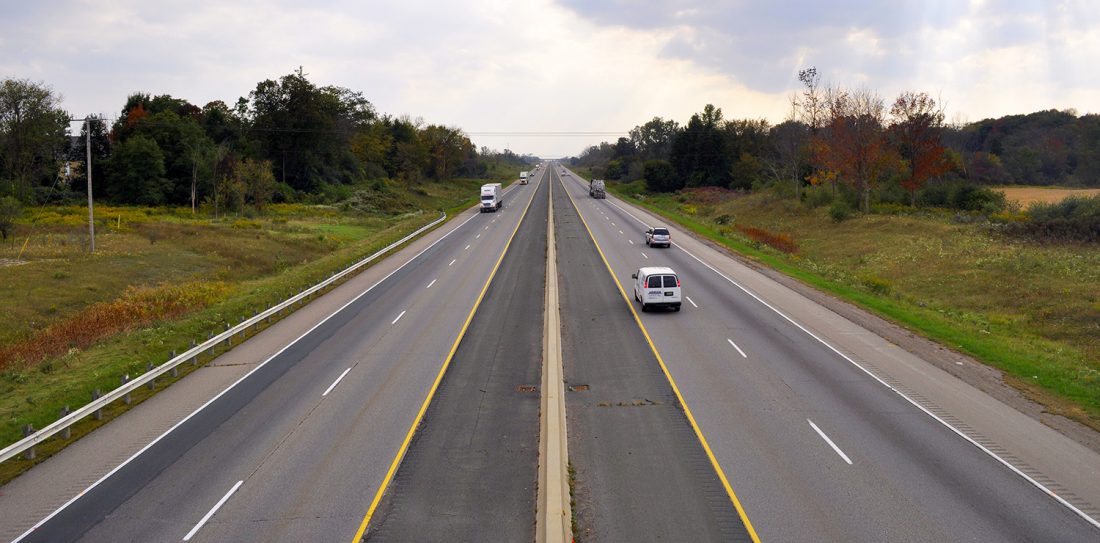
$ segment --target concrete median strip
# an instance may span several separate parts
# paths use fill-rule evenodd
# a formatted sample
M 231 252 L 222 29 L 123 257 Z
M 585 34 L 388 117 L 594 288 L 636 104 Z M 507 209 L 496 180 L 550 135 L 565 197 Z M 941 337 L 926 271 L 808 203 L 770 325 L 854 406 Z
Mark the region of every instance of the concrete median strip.
M 553 202 L 551 198 L 548 225 L 547 268 L 545 298 L 545 320 L 540 425 L 538 501 L 538 513 L 536 517 L 536 541 L 540 543 L 556 543 L 572 541 L 571 528 L 571 514 L 567 463 L 568 459 L 566 419 L 564 393 L 560 322 L 554 226 Z

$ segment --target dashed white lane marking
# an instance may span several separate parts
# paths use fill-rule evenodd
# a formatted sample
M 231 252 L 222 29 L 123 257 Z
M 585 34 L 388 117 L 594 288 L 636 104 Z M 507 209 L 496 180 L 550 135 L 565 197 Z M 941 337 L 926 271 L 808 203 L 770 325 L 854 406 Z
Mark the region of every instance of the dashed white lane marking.
M 435 284 L 437 280 L 435 279 L 433 279 L 427 286 L 426 288 L 429 289 Z
M 852 465 L 852 461 L 812 420 L 806 419 L 810 425 L 819 435 L 847 464 Z
M 480 238 L 481 234 L 480 232 L 476 237 L 475 235 L 475 239 L 476 239 Z
M 468 250 L 470 247 L 470 245 L 467 245 L 464 249 L 464 250 Z
M 634 244 L 633 240 L 628 240 L 629 243 L 633 245 Z
M 649 258 L 643 251 L 641 254 L 644 258 L 648 259 Z
M 741 348 L 736 345 L 737 344 L 732 341 L 732 339 L 727 338 L 727 340 L 730 344 L 732 346 L 745 358 L 747 358 L 747 356 Z
M 243 483 L 243 480 L 237 482 L 200 520 L 183 538 L 183 541 L 189 541 L 216 512 L 237 490 Z
M 333 390 L 342 379 L 349 373 L 351 368 L 349 367 L 343 371 L 335 381 L 323 392 L 322 396 L 324 397 Z
M 696 308 L 698 308 L 698 306 L 690 297 L 686 297 L 685 295 L 685 300 L 686 298 L 688 302 Z
M 449 266 L 453 266 L 453 265 L 456 261 L 458 259 L 455 259 L 451 261 L 448 265 Z
M 617 231 L 622 235 L 624 234 L 622 230 Z
M 408 310 L 403 310 L 391 323 L 391 325 L 393 325 L 400 320 L 407 311 Z

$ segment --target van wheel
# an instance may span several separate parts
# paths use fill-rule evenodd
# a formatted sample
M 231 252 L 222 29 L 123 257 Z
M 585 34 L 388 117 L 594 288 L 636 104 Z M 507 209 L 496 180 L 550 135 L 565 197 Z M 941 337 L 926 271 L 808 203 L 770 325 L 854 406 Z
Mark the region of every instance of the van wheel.
M 675 306 L 674 309 L 677 313 L 678 312 L 681 310 L 681 306 Z
M 642 312 L 647 312 L 648 310 L 648 306 L 644 303 L 643 302 L 641 306 Z

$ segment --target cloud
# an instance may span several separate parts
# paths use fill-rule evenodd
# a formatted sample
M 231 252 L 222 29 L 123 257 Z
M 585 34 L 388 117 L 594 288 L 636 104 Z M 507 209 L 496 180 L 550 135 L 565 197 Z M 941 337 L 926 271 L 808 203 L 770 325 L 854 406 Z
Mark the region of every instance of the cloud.
M 938 92 L 975 115 L 1022 113 L 1049 107 L 1071 107 L 1074 100 L 1085 100 L 1076 107 L 1085 107 L 1099 98 L 1096 72 L 1086 67 L 1100 64 L 1100 48 L 1096 47 L 1100 26 L 1100 11 L 1087 1 L 977 0 L 966 3 L 950 0 L 936 2 L 851 0 L 840 2 L 728 2 L 633 0 L 594 2 L 563 0 L 563 4 L 581 17 L 608 27 L 673 33 L 673 37 L 661 52 L 664 57 L 686 60 L 728 76 L 751 90 L 775 95 L 797 89 L 797 70 L 815 65 L 828 81 L 847 86 L 867 86 L 889 96 L 906 89 Z
M 783 119 L 787 94 L 797 88 L 797 70 L 814 64 L 833 83 L 865 85 L 889 96 L 906 89 L 943 94 L 951 109 L 971 117 L 1100 104 L 1100 76 L 1089 68 L 1100 61 L 1100 14 L 1086 1 L 873 2 L 703 2 L 698 0 L 581 2 L 477 0 L 459 3 L 418 0 L 212 1 L 50 0 L 9 4 L 0 18 L 0 76 L 46 81 L 65 97 L 64 106 L 75 114 L 102 113 L 116 116 L 129 93 L 140 91 L 177 96 L 201 105 L 216 99 L 233 102 L 264 79 L 280 77 L 302 66 L 313 82 L 360 90 L 382 112 L 423 117 L 426 122 L 453 125 L 472 133 L 476 144 L 550 156 L 575 153 L 658 115 L 683 122 L 709 102 L 721 107 L 728 117 Z M 561 132 L 595 132 L 599 135 L 566 135 Z

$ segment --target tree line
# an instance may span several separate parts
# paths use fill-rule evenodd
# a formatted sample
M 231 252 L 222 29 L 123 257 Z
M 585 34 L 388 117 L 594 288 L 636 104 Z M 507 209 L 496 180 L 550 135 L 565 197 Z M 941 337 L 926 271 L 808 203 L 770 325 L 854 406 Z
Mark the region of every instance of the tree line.
M 628 181 L 644 179 L 649 191 L 670 192 L 693 187 L 717 187 L 746 190 L 766 185 L 783 184 L 796 199 L 850 199 L 852 206 L 868 212 L 873 203 L 923 204 L 972 209 L 1004 206 L 985 186 L 1006 184 L 1100 186 L 1100 115 L 1078 115 L 1072 111 L 1043 111 L 1025 115 L 1013 115 L 962 125 L 947 124 L 942 104 L 925 92 L 903 92 L 890 103 L 871 89 L 823 85 L 815 67 L 800 71 L 801 91 L 791 96 L 789 116 L 776 126 L 763 119 L 724 119 L 721 109 L 709 104 L 683 124 L 658 117 L 632 129 L 627 137 L 588 148 L 572 161 L 610 179 Z
M 61 107 L 61 98 L 43 83 L 14 79 L 0 80 L 0 195 L 28 204 L 76 200 L 85 192 L 87 143 L 90 139 L 94 197 L 120 204 L 209 206 L 236 211 L 248 205 L 260 208 L 273 201 L 331 201 L 348 192 L 346 187 L 362 181 L 388 178 L 412 185 L 422 181 L 487 176 L 488 160 L 522 163 L 523 158 L 510 152 L 478 151 L 462 129 L 379 113 L 362 93 L 339 86 L 317 86 L 300 70 L 277 79 L 260 81 L 250 93 L 231 104 L 217 99 L 200 107 L 183 98 L 137 92 L 128 96 L 116 120 L 92 116 L 80 125 L 78 138 L 70 130 L 72 116 Z

